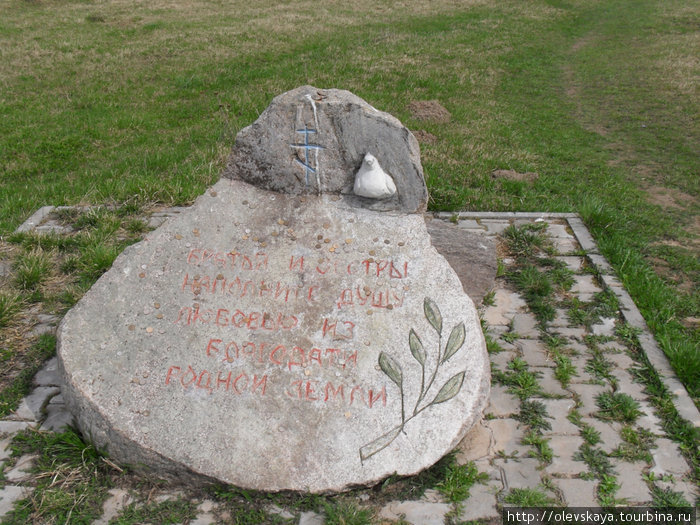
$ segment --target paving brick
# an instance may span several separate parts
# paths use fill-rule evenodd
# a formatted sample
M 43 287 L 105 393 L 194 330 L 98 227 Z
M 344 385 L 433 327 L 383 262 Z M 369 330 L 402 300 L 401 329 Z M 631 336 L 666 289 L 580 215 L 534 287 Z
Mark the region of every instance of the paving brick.
M 510 332 L 510 328 L 508 323 L 508 325 L 487 325 L 490 336 L 494 338 L 499 339 L 498 343 L 502 345 L 505 341 L 500 340 L 500 337 L 504 334 Z
M 561 261 L 565 263 L 568 269 L 574 272 L 580 271 L 583 267 L 584 262 L 585 258 L 578 256 L 557 256 L 556 259 Z
M 314 512 L 308 511 L 306 512 L 302 512 L 300 516 L 299 525 L 324 525 L 325 520 L 323 516 Z
M 564 396 L 570 396 L 571 394 L 561 386 L 561 382 L 554 376 L 555 368 L 547 367 L 532 367 L 530 370 L 537 373 L 539 376 L 538 381 L 544 393 L 553 395 Z
M 640 408 L 642 415 L 637 419 L 636 424 L 640 427 L 645 429 L 657 435 L 665 435 L 660 419 L 654 414 L 653 409 L 647 402 L 640 403 Z
M 572 238 L 553 238 L 552 243 L 556 251 L 560 254 L 568 254 L 576 251 L 580 249 L 579 244 Z
M 27 232 L 35 229 L 39 226 L 46 221 L 55 208 L 54 206 L 44 206 L 40 208 L 22 224 L 14 231 L 19 232 Z
M 545 346 L 541 341 L 534 339 L 520 339 L 516 341 L 516 347 L 522 352 L 522 357 L 530 366 L 541 367 L 554 366 L 554 363 L 548 354 Z
M 464 521 L 470 521 L 480 519 L 487 519 L 499 517 L 499 512 L 497 506 L 497 500 L 496 495 L 498 491 L 497 487 L 490 486 L 477 483 L 471 487 L 469 497 L 463 504 L 463 510 L 459 518 Z
M 564 224 L 555 224 L 549 223 L 547 230 L 547 234 L 551 237 L 555 238 L 559 238 L 574 239 L 573 234 L 569 230 L 568 225 Z
M 618 379 L 618 383 L 617 390 L 632 397 L 639 402 L 646 400 L 647 396 L 644 392 L 644 387 L 642 384 L 635 382 L 630 374 L 627 370 L 617 369 L 612 370 L 612 375 Z
M 61 404 L 65 405 L 65 400 L 62 394 L 58 394 L 50 398 L 49 403 L 50 405 Z
M 92 524 L 94 525 L 106 525 L 121 512 L 122 509 L 132 501 L 128 491 L 123 489 L 116 488 L 109 490 L 109 496 L 103 505 L 103 509 L 102 516 Z
M 34 384 L 41 386 L 61 386 L 61 380 L 58 371 L 57 357 L 54 357 L 49 359 L 34 377 L 33 380 Z
M 483 219 L 480 222 L 482 227 L 486 227 L 487 231 L 492 234 L 499 234 L 503 232 L 507 228 L 510 226 L 510 222 L 507 220 Z
M 616 319 L 612 318 L 603 318 L 600 323 L 596 324 L 591 327 L 592 333 L 599 336 L 614 336 L 615 332 L 615 327 Z
M 9 450 L 9 446 L 12 440 L 11 436 L 0 440 L 0 462 L 1 462 L 9 458 L 11 454 L 11 450 Z
M 485 412 L 493 415 L 497 417 L 504 417 L 519 413 L 520 401 L 514 396 L 508 393 L 506 387 L 499 385 L 492 385 L 488 405 Z
M 672 440 L 661 438 L 656 440 L 657 447 L 651 450 L 652 457 L 655 465 L 651 468 L 651 472 L 659 476 L 666 474 L 670 474 L 679 478 L 690 471 L 690 467 L 685 460 L 677 446 Z
M 494 460 L 494 464 L 501 469 L 505 477 L 507 490 L 527 488 L 536 488 L 541 482 L 541 473 L 539 469 L 539 460 L 533 458 L 509 459 L 499 459 Z
M 614 364 L 617 369 L 624 370 L 628 370 L 634 366 L 636 366 L 636 362 L 629 356 L 625 353 L 621 352 L 611 353 L 605 352 L 605 359 L 609 361 Z
M 549 440 L 549 445 L 552 449 L 554 456 L 552 463 L 545 467 L 545 471 L 549 474 L 573 476 L 588 471 L 588 466 L 583 462 L 572 459 L 583 443 L 583 439 L 577 436 L 564 436 L 554 435 Z
M 478 460 L 474 460 L 474 464 L 479 473 L 483 473 L 487 475 L 488 485 L 493 487 L 495 492 L 497 492 L 503 489 L 501 470 L 496 466 L 492 465 L 490 457 Z
M 615 341 L 609 341 L 600 345 L 601 350 L 606 353 L 610 352 L 611 353 L 621 353 L 626 354 L 627 350 L 626 346 Z
M 526 448 L 521 445 L 521 441 L 524 433 L 518 421 L 513 419 L 495 419 L 486 421 L 486 425 L 490 430 L 494 439 L 492 451 L 495 454 L 502 452 L 507 455 L 519 454 Z
M 593 383 L 597 381 L 595 377 L 591 373 L 586 370 L 587 362 L 589 358 L 586 354 L 585 356 L 574 356 L 570 357 L 571 362 L 576 370 L 576 374 L 572 377 L 570 382 L 573 384 L 578 384 Z
M 515 314 L 526 308 L 526 303 L 518 294 L 503 288 L 496 288 L 494 295 L 494 306 L 485 307 L 483 317 L 489 326 L 504 325 L 509 325 Z
M 567 219 L 569 224 L 581 246 L 581 249 L 591 253 L 598 253 L 598 249 L 596 244 L 582 220 L 578 217 L 572 217 Z
M 31 393 L 22 400 L 13 417 L 7 419 L 11 419 L 37 421 L 43 418 L 44 409 L 51 398 L 60 392 L 59 387 L 36 387 Z
M 0 420 L 0 434 L 9 433 L 15 433 L 20 431 L 34 426 L 35 424 L 33 422 L 21 421 L 16 421 Z
M 550 322 L 548 326 L 552 328 L 568 327 L 569 323 L 569 320 L 567 315 L 568 311 L 564 309 L 555 309 L 555 315 L 554 319 Z
M 562 336 L 574 339 L 582 340 L 586 333 L 586 329 L 583 327 L 558 327 L 552 331 Z
M 583 416 L 594 414 L 599 410 L 596 401 L 596 397 L 602 393 L 610 390 L 608 387 L 601 385 L 571 383 L 570 388 L 579 398 L 579 403 L 578 412 Z
M 275 516 L 279 516 L 282 520 L 291 520 L 294 518 L 294 514 L 283 508 L 277 505 L 273 504 L 268 504 L 265 508 L 266 513 L 271 514 Z
M 615 469 L 617 482 L 621 486 L 614 497 L 625 500 L 628 504 L 639 503 L 646 503 L 651 501 L 651 498 L 648 487 L 642 476 L 643 470 L 647 466 L 643 463 L 631 463 L 622 461 L 615 459 L 610 459 Z
M 481 420 L 473 426 L 459 444 L 456 449 L 456 459 L 459 464 L 465 464 L 469 461 L 487 457 L 489 454 L 492 438 L 490 429 L 486 427 Z
M 12 469 L 5 473 L 5 479 L 12 483 L 17 483 L 25 481 L 31 478 L 30 470 L 34 465 L 37 455 L 24 455 L 19 458 Z
M 24 487 L 9 485 L 0 488 L 0 519 L 13 509 L 14 502 L 25 497 L 31 490 L 31 489 Z
M 596 497 L 596 488 L 594 480 L 572 479 L 554 479 L 554 484 L 558 486 L 561 491 L 565 503 L 570 507 L 595 507 L 599 505 Z
M 460 228 L 467 229 L 476 229 L 485 230 L 485 227 L 483 227 L 474 219 L 460 219 L 457 224 Z
M 530 313 L 518 313 L 513 316 L 512 327 L 512 331 L 523 337 L 536 338 L 539 336 L 539 331 L 537 321 L 534 315 Z
M 583 343 L 575 339 L 567 338 L 566 348 L 574 353 L 575 355 L 583 357 L 590 357 L 590 351 L 588 347 Z M 585 329 L 575 328 L 577 330 L 583 330 L 585 335 Z
M 575 282 L 571 289 L 571 293 L 580 294 L 593 294 L 601 292 L 602 290 L 595 281 L 594 276 L 589 274 L 582 275 L 575 275 Z
M 502 326 L 508 327 L 512 319 L 512 315 L 510 315 L 501 307 L 497 305 L 485 308 L 481 318 L 488 324 L 489 332 L 493 332 L 495 327 Z
M 451 509 L 451 505 L 444 503 L 434 503 L 418 501 L 398 501 L 390 503 L 380 510 L 380 517 L 389 520 L 402 520 L 413 525 L 444 525 L 445 516 Z M 310 521 L 307 525 L 313 525 Z
M 38 323 L 30 330 L 29 335 L 33 337 L 38 337 L 42 335 L 49 334 L 55 334 L 56 330 L 56 326 L 52 324 Z
M 591 418 L 585 417 L 581 419 L 581 423 L 589 425 L 599 432 L 600 436 L 600 442 L 595 445 L 606 453 L 610 453 L 618 447 L 623 441 L 620 435 L 620 431 L 622 427 L 621 423 L 602 421 L 596 418 Z
M 511 351 L 502 351 L 504 352 L 493 353 L 489 355 L 491 363 L 497 366 L 499 370 L 504 371 L 506 370 L 509 363 L 515 358 L 517 354 Z
M 211 512 L 215 509 L 215 503 L 210 500 L 205 500 L 198 505 L 197 510 L 199 513 L 195 519 L 189 522 L 189 525 L 211 525 L 219 522 L 215 515 Z M 293 515 L 290 515 L 289 519 L 293 518 Z
M 65 408 L 65 405 L 53 404 L 49 404 L 47 408 L 47 416 L 40 428 L 43 430 L 49 430 L 55 432 L 60 432 L 65 430 L 69 426 L 73 425 L 74 421 L 72 414 Z
M 434 489 L 426 489 L 423 495 L 419 500 L 423 502 L 436 503 L 445 503 L 440 492 Z
M 544 404 L 548 415 L 551 419 L 546 420 L 551 423 L 551 430 L 544 431 L 542 435 L 549 436 L 555 434 L 561 434 L 578 435 L 579 431 L 578 427 L 568 420 L 567 416 L 572 408 L 574 408 L 575 403 L 573 399 L 537 399 Z

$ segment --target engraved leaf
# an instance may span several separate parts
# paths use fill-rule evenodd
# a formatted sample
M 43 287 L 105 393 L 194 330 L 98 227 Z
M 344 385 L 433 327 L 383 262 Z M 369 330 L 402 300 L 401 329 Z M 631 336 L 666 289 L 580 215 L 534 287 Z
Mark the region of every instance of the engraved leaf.
M 444 356 L 442 360 L 442 363 L 446 362 L 452 356 L 461 348 L 464 343 L 465 339 L 465 328 L 464 323 L 461 323 L 452 329 L 446 347 Z
M 435 330 L 440 334 L 442 330 L 442 319 L 441 314 L 438 307 L 436 303 L 429 298 L 426 297 L 424 300 L 424 312 L 426 317 L 428 321 Z
M 363 446 L 359 449 L 361 462 L 362 462 L 371 457 L 385 448 L 393 442 L 399 434 L 403 428 L 403 426 L 399 425 L 371 442 Z
M 450 400 L 458 393 L 462 386 L 465 374 L 465 370 L 455 375 L 446 382 L 440 390 L 431 404 L 438 404 Z
M 384 352 L 380 352 L 378 361 L 381 369 L 401 390 L 402 387 L 402 370 L 399 364 L 391 357 Z
M 426 357 L 426 353 L 424 349 L 423 345 L 419 338 L 412 328 L 409 333 L 409 344 L 411 352 L 415 359 L 423 366 L 425 363 Z

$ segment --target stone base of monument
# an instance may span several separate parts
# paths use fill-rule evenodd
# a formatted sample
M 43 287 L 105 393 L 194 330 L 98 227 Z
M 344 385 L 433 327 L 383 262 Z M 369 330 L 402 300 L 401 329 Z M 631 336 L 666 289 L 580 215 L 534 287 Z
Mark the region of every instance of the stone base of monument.
M 489 392 L 489 362 L 477 312 L 454 270 L 432 245 L 422 214 L 426 196 L 415 140 L 396 120 L 344 92 L 305 87 L 277 98 L 257 123 L 240 133 L 228 174 L 187 209 L 126 250 L 61 323 L 58 336 L 59 365 L 65 381 L 64 396 L 83 434 L 118 462 L 182 481 L 212 480 L 258 490 L 338 491 L 376 482 L 392 474 L 411 475 L 431 465 L 456 446 L 481 414 Z M 352 170 L 365 162 L 365 174 L 379 173 L 379 182 L 390 176 L 395 192 L 379 203 L 352 193 Z M 260 158 L 260 150 L 273 152 L 272 158 Z M 368 152 L 378 162 L 367 168 Z

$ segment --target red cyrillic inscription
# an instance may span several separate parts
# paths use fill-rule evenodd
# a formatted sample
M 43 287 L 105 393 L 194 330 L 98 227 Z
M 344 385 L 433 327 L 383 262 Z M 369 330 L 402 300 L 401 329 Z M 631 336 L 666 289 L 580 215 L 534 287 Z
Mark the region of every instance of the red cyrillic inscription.
M 184 274 L 181 291 L 188 291 L 197 296 L 204 294 L 239 297 L 262 297 L 287 302 L 291 299 L 300 299 L 308 301 L 315 301 L 314 295 L 320 286 L 295 286 L 280 282 L 271 282 L 263 280 L 241 280 L 239 276 L 229 281 L 220 274 L 215 277 L 207 275 L 196 275 Z
M 358 286 L 354 290 L 349 288 L 342 290 L 339 297 L 336 301 L 337 308 L 341 309 L 346 306 L 353 306 L 357 305 L 362 307 L 369 306 L 375 308 L 390 309 L 402 307 L 405 294 L 404 290 L 398 293 L 390 289 L 380 290 L 374 290 L 366 286 L 362 287 Z
M 370 408 L 377 406 L 386 406 L 387 399 L 385 385 L 378 391 L 371 389 L 367 390 L 363 387 L 358 385 L 354 385 L 349 389 L 350 393 L 346 398 L 345 394 L 347 386 L 341 383 L 336 386 L 331 382 L 327 382 L 323 385 L 323 381 L 302 379 L 291 381 L 290 386 L 285 392 L 288 397 L 292 399 L 310 402 L 325 402 L 323 403 L 336 402 L 351 405 L 358 405 Z
M 348 340 L 354 337 L 354 330 L 355 324 L 350 321 L 335 321 L 329 322 L 329 319 L 325 318 L 323 323 L 322 332 L 322 337 L 326 337 L 328 335 L 334 340 Z
M 298 325 L 298 317 L 288 314 L 277 314 L 266 312 L 250 312 L 246 313 L 239 310 L 231 311 L 227 309 L 211 309 L 201 310 L 199 304 L 194 303 L 193 307 L 182 307 L 174 324 L 181 323 L 185 325 L 208 324 L 224 327 L 246 328 L 250 330 L 285 331 L 293 330 Z
M 357 367 L 358 351 L 333 348 L 320 349 L 315 347 L 307 350 L 298 346 L 289 347 L 279 344 L 272 344 L 265 342 L 258 343 L 247 341 L 240 344 L 234 341 L 229 341 L 225 345 L 223 339 L 211 338 L 204 349 L 207 357 L 221 358 L 222 362 L 232 363 L 238 360 L 252 361 L 261 364 L 268 362 L 291 371 L 295 367 L 303 368 L 315 364 L 322 368 L 328 368 L 335 367 L 343 370 L 347 367 Z
M 192 249 L 187 256 L 187 263 L 191 265 L 211 265 L 223 268 L 228 267 L 232 269 L 249 270 L 266 270 L 268 266 L 268 255 L 264 252 L 258 252 L 254 254 L 245 254 L 233 251 L 227 253 L 219 251 L 204 249 Z
M 217 390 L 229 391 L 239 395 L 246 393 L 255 394 L 262 396 L 266 394 L 268 376 L 265 374 L 261 376 L 255 374 L 251 376 L 244 372 L 219 371 L 215 373 L 204 369 L 199 373 L 189 364 L 184 372 L 181 367 L 171 365 L 166 374 L 165 385 L 175 384 L 179 383 L 184 389 L 193 388 L 207 390 L 210 394 Z

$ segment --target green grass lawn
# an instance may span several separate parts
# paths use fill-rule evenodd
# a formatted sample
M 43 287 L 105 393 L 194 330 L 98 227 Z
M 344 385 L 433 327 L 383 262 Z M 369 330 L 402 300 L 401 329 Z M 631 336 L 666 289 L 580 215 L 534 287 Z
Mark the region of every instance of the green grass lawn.
M 700 306 L 699 95 L 700 6 L 680 0 L 486 0 L 397 3 L 392 1 L 264 2 L 175 1 L 171 2 L 6 0 L 0 6 L 0 234 L 7 235 L 39 206 L 83 203 L 182 204 L 190 202 L 218 178 L 237 131 L 254 120 L 275 95 L 303 84 L 347 89 L 402 120 L 409 128 L 433 134 L 421 147 L 432 210 L 568 211 L 580 213 L 633 297 L 694 399 L 700 397 Z M 448 123 L 426 120 L 410 112 L 410 102 L 436 100 L 452 114 Z M 537 173 L 535 182 L 493 178 L 495 169 Z

